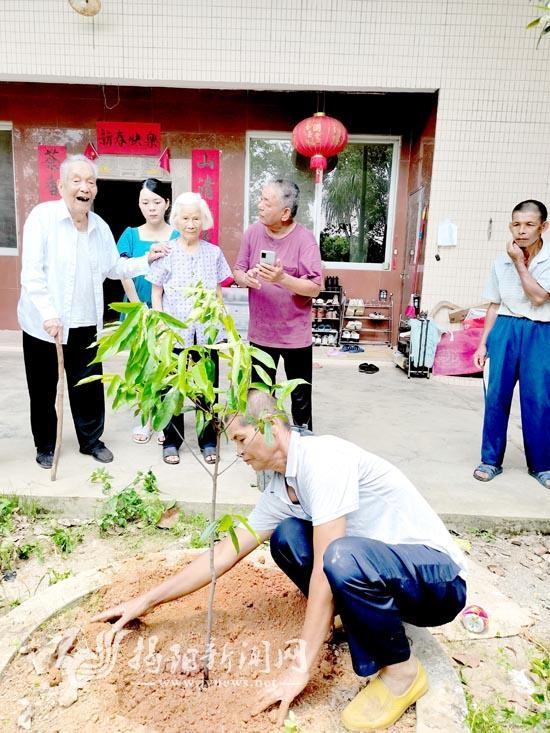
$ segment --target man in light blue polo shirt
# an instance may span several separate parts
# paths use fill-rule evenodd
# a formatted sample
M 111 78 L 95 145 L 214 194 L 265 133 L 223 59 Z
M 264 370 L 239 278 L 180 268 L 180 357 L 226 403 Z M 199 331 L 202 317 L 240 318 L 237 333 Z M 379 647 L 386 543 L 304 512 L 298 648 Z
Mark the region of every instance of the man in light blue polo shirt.
M 483 296 L 490 303 L 480 343 L 474 355 L 474 363 L 482 370 L 486 359 L 490 359 L 489 381 L 487 390 L 480 465 L 474 471 L 474 477 L 480 481 L 489 481 L 502 472 L 511 402 L 515 385 L 519 380 L 523 439 L 528 470 L 546 489 L 550 487 L 550 242 L 543 242 L 542 235 L 548 228 L 547 209 L 540 201 L 526 199 L 514 208 L 510 225 L 512 239 L 507 246 L 507 254 L 499 256 L 495 262 Z

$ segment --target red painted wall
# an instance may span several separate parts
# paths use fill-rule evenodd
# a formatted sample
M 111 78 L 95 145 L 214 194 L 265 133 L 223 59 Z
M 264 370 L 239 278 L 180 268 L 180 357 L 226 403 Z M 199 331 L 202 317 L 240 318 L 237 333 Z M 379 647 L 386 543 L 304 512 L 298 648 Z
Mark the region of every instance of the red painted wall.
M 235 261 L 242 232 L 245 170 L 245 135 L 247 130 L 290 131 L 299 120 L 310 115 L 317 107 L 317 94 L 310 92 L 257 92 L 128 87 L 105 87 L 78 85 L 15 83 L 0 83 L 0 119 L 12 122 L 14 129 L 14 150 L 19 248 L 25 218 L 38 200 L 36 161 L 37 144 L 65 144 L 69 153 L 82 152 L 88 141 L 95 139 L 95 124 L 97 120 L 129 121 L 134 120 L 159 122 L 162 130 L 162 145 L 170 147 L 172 157 L 189 157 L 193 147 L 211 147 L 222 149 L 220 220 L 221 243 L 230 265 Z M 402 141 L 393 247 L 398 250 L 396 271 L 379 271 L 329 270 L 326 274 L 338 274 L 350 297 L 377 297 L 379 287 L 394 293 L 397 307 L 399 298 L 408 193 L 411 189 L 411 172 L 424 139 L 434 135 L 436 100 L 435 94 L 346 94 L 333 92 L 324 94 L 324 107 L 327 113 L 339 118 L 352 134 L 402 135 Z M 0 258 L 0 329 L 15 329 L 20 272 L 20 257 L 4 256 Z M 431 176 L 431 169 L 424 166 L 421 175 Z

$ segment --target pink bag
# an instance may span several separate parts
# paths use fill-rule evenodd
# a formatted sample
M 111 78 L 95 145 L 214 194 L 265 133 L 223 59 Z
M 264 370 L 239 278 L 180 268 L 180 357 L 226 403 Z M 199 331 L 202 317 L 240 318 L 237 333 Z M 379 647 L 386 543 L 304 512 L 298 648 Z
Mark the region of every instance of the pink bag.
M 473 363 L 473 356 L 481 339 L 485 318 L 483 317 L 464 321 L 461 330 L 443 333 L 437 347 L 432 373 L 436 375 L 452 375 L 452 376 L 473 374 L 481 372 Z

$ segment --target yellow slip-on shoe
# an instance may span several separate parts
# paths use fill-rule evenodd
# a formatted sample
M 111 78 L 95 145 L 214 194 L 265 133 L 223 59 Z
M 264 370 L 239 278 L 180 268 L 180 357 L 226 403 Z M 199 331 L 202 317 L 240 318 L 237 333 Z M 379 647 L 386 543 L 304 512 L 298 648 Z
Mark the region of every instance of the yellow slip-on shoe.
M 396 722 L 410 706 L 428 691 L 428 679 L 424 668 L 418 661 L 418 669 L 416 677 L 408 689 L 401 695 L 394 695 L 379 677 L 374 678 L 356 696 L 342 712 L 341 721 L 345 728 L 350 731 L 374 731 L 384 729 Z

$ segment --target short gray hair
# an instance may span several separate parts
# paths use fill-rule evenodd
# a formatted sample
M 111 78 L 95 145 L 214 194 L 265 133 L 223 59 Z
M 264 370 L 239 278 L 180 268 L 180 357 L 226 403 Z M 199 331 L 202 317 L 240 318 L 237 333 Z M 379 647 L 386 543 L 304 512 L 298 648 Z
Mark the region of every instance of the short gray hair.
M 285 179 L 275 179 L 267 185 L 272 185 L 278 188 L 282 204 L 284 208 L 289 208 L 291 218 L 294 219 L 297 213 L 300 193 L 299 187 L 292 181 Z
M 83 162 L 88 165 L 93 173 L 94 178 L 97 180 L 98 176 L 98 167 L 88 158 L 84 154 L 68 155 L 61 164 L 59 171 L 59 177 L 62 182 L 66 182 L 71 166 L 76 163 Z
M 236 419 L 242 424 L 257 425 L 259 421 L 269 418 L 278 419 L 287 429 L 291 429 L 288 417 L 284 410 L 278 407 L 276 400 L 272 395 L 257 389 L 249 389 L 247 397 L 247 403 L 246 414 L 235 414 L 228 416 L 226 423 L 229 423 Z
M 210 230 L 214 225 L 214 220 L 207 202 L 202 198 L 200 194 L 193 192 L 184 192 L 177 197 L 173 203 L 172 209 L 170 215 L 169 221 L 172 226 L 175 226 L 176 219 L 179 218 L 181 207 L 188 205 L 195 206 L 199 209 L 201 216 L 201 222 L 202 230 Z

